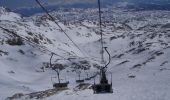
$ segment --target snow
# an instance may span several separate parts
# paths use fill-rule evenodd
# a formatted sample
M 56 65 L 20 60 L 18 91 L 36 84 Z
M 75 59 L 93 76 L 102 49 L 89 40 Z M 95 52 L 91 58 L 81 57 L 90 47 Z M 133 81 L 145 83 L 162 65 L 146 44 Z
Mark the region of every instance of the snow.
M 31 44 L 27 41 L 23 41 L 25 45 L 16 46 L 12 46 L 3 41 L 13 38 L 10 33 L 6 32 L 2 29 L 0 29 L 0 95 L 0 100 L 4 100 L 9 97 L 17 93 L 29 94 L 30 93 L 52 89 L 52 83 L 57 80 L 51 80 L 51 77 L 55 77 L 56 73 L 52 70 L 46 67 L 44 73 L 41 68 L 45 62 L 49 62 L 52 51 L 64 57 L 64 59 L 60 57 L 55 56 L 52 61 L 58 63 L 68 65 L 61 73 L 62 82 L 66 82 L 65 77 L 70 83 L 67 90 L 60 91 L 56 94 L 42 100 L 53 100 L 57 99 L 62 100 L 102 100 L 106 99 L 121 100 L 169 100 L 170 96 L 170 72 L 169 61 L 170 57 L 169 44 L 170 46 L 169 31 L 165 29 L 160 29 L 161 26 L 169 22 L 170 18 L 165 16 L 168 12 L 153 11 L 133 12 L 129 12 L 126 19 L 123 18 L 126 13 L 119 10 L 114 12 L 119 14 L 118 15 L 114 15 L 115 21 L 119 19 L 130 20 L 125 23 L 130 26 L 132 30 L 125 28 L 123 23 L 120 21 L 112 23 L 107 27 L 103 29 L 104 33 L 104 42 L 111 54 L 112 58 L 111 64 L 109 65 L 107 74 L 110 82 L 110 71 L 113 75 L 112 80 L 114 94 L 93 94 L 92 89 L 88 89 L 75 91 L 76 86 L 78 85 L 75 81 L 77 74 L 71 70 L 73 70 L 71 63 L 67 59 L 71 57 L 73 62 L 77 63 L 82 60 L 87 60 L 91 64 L 100 63 L 100 52 L 101 48 L 100 43 L 100 36 L 97 32 L 97 25 L 92 22 L 94 21 L 85 20 L 80 23 L 65 25 L 63 23 L 59 23 L 62 28 L 66 31 L 71 38 L 81 49 L 83 53 L 75 47 L 71 41 L 67 38 L 53 22 L 47 19 L 45 20 L 40 20 L 39 15 L 28 18 L 22 18 L 17 14 L 5 11 L 3 8 L 0 8 L 0 26 L 8 29 L 27 39 L 29 38 L 30 41 L 36 43 L 33 39 L 37 38 L 39 40 L 39 44 Z M 98 71 L 93 65 L 87 72 L 91 75 Z M 86 72 L 81 69 L 82 75 L 81 73 L 82 78 L 86 78 Z M 85 12 L 90 13 L 97 11 L 93 9 L 89 9 Z M 151 25 L 155 25 L 159 24 L 159 28 L 152 28 Z M 29 100 L 31 99 L 22 97 L 17 100 Z M 85 82 L 93 84 L 93 80 L 85 81 Z M 139 49 L 150 48 L 140 52 Z M 129 75 L 134 75 L 136 78 L 130 78 Z M 163 52 L 162 54 L 156 53 L 156 51 Z M 116 28 L 111 28 L 113 23 Z M 134 46 L 129 44 L 134 41 Z M 8 52 L 7 56 L 2 52 Z M 140 26 L 145 28 L 139 30 Z M 114 35 L 117 38 L 111 39 Z M 142 41 L 142 46 L 138 43 Z M 24 50 L 24 55 L 20 52 Z M 139 20 L 140 16 L 144 19 Z M 134 66 L 140 64 L 140 66 L 136 67 Z M 42 46 L 47 50 L 39 47 Z M 121 29 L 117 28 L 119 27 L 124 27 Z M 159 34 L 163 34 L 160 38 Z M 108 59 L 107 55 L 104 59 Z M 159 17 L 164 14 L 164 17 Z M 148 46 L 149 43 L 153 43 Z M 125 63 L 121 62 L 128 61 Z M 163 62 L 168 62 L 164 64 Z M 58 62 L 55 60 L 58 59 Z M 38 25 L 39 19 L 40 21 Z
M 5 9 L 5 8 L 0 7 L 0 18 L 1 20 L 14 21 L 22 19 L 21 18 L 18 14 L 11 12 L 7 12 Z

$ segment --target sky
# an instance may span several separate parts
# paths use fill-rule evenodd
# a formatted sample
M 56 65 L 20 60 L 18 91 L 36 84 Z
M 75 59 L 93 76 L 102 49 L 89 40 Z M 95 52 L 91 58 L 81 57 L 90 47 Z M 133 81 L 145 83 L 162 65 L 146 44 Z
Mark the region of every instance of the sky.
M 35 0 L 0 0 L 0 6 L 3 6 L 8 8 L 15 9 L 23 7 L 33 7 L 38 5 L 36 4 Z M 54 5 L 54 4 L 59 5 L 77 4 L 96 4 L 97 2 L 97 0 L 39 0 L 45 4 Z M 167 4 L 165 3 L 170 3 L 170 0 L 101 0 L 102 4 L 111 4 L 117 2 L 121 2 L 119 1 L 124 2 L 139 3 L 163 3 Z
M 4 6 L 10 8 L 14 8 L 12 9 L 16 8 L 25 7 L 30 7 L 37 6 L 36 2 L 34 1 L 36 0 L 0 0 L 0 6 Z M 94 0 L 38 0 L 41 1 L 43 3 L 50 4 L 48 5 L 55 4 L 67 4 L 82 3 L 86 3 L 84 2 L 88 3 L 96 1 Z

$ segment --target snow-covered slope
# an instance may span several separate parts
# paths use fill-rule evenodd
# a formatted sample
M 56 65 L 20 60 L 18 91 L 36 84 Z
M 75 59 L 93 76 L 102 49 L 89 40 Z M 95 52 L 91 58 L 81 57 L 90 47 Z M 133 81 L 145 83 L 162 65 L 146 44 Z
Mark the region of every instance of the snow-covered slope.
M 80 21 L 78 19 L 81 15 L 76 14 L 77 16 L 74 21 L 70 20 L 67 22 L 59 22 L 60 26 L 64 29 L 73 40 L 81 49 L 81 51 L 74 46 L 74 45 L 46 15 L 37 15 L 27 18 L 23 18 L 12 12 L 8 12 L 5 8 L 0 8 L 0 83 L 0 100 L 3 100 L 14 95 L 13 97 L 17 97 L 16 93 L 26 94 L 17 99 L 26 100 L 24 99 L 30 100 L 31 97 L 27 94 L 54 88 L 52 86 L 51 76 L 52 77 L 56 76 L 56 73 L 48 67 L 49 60 L 52 52 L 57 53 L 52 62 L 58 63 L 63 65 L 64 69 L 61 73 L 62 82 L 66 81 L 65 78 L 70 82 L 68 89 L 42 99 L 48 100 L 52 100 L 56 99 L 65 100 L 71 99 L 72 100 L 80 99 L 85 100 L 101 99 L 128 100 L 168 100 L 170 91 L 170 79 L 169 81 L 170 73 L 169 61 L 170 53 L 170 29 L 169 25 L 170 19 L 168 16 L 170 12 L 160 11 L 149 11 L 135 12 L 131 11 L 127 12 L 123 10 L 115 10 L 109 15 L 104 13 L 104 17 L 109 16 L 113 16 L 106 19 L 106 21 L 103 26 L 104 38 L 104 42 L 110 52 L 112 57 L 112 61 L 108 69 L 108 77 L 110 72 L 113 74 L 112 81 L 113 79 L 113 94 L 96 94 L 94 95 L 92 90 L 88 88 L 84 90 L 80 90 L 75 86 L 79 85 L 74 81 L 77 76 L 77 70 L 80 70 L 82 78 L 86 78 L 87 72 L 91 77 L 98 71 L 96 65 L 100 63 L 100 36 L 98 33 L 97 19 L 93 20 L 96 15 L 92 16 L 98 11 L 94 9 L 88 9 L 84 15 L 88 15 L 87 18 Z M 61 15 L 67 15 L 72 12 L 61 12 Z M 84 82 L 92 84 L 93 80 Z M 105 59 L 108 59 L 107 54 L 105 54 Z M 67 16 L 68 20 L 71 17 Z M 37 99 L 34 96 L 32 99 Z M 82 68 L 78 65 L 82 65 Z M 77 66 L 81 68 L 77 69 Z M 55 12 L 53 14 L 55 17 Z

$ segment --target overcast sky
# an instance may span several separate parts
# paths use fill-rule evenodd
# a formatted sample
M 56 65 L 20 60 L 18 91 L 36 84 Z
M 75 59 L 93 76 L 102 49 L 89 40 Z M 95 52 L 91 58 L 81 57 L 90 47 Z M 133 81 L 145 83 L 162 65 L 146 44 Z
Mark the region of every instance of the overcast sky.
M 31 6 L 29 7 L 36 6 L 36 4 L 35 0 L 0 0 L 0 6 L 3 6 L 11 8 L 26 7 L 28 7 Z M 55 4 L 67 4 L 82 3 L 93 3 L 98 0 L 38 0 L 42 2 L 42 3 Z
M 0 0 L 0 6 L 10 7 L 9 8 L 29 7 L 29 6 L 32 7 L 32 6 L 36 6 L 36 4 L 35 4 L 35 0 Z M 49 1 L 49 2 L 53 2 L 57 0 L 40 0 L 40 1 Z M 58 0 L 57 1 L 58 1 Z
M 0 6 L 2 6 L 14 9 L 16 8 L 23 7 L 31 7 L 36 6 L 35 0 L 0 0 Z M 69 4 L 84 3 L 93 3 L 91 4 L 97 3 L 97 0 L 40 0 L 41 2 L 51 4 L 61 4 L 59 5 L 66 4 L 64 5 Z M 170 3 L 170 0 L 101 0 L 102 3 L 106 3 L 107 4 L 119 1 L 130 2 L 138 3 L 141 2 L 146 3 L 150 2 L 154 3 L 152 2 L 163 3 L 168 3 L 166 2 Z

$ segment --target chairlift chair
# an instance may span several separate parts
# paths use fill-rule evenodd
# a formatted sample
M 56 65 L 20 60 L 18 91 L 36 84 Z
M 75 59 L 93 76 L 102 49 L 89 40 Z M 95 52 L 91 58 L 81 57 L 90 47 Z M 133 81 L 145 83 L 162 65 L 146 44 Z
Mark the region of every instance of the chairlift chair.
M 54 78 L 56 78 L 56 77 L 51 77 L 51 80 L 53 83 L 53 87 L 56 88 L 67 88 L 67 87 L 69 83 L 69 81 L 66 81 L 66 76 L 65 78 L 65 82 L 62 83 L 60 82 L 59 73 L 56 73 L 59 75 L 57 76 L 58 78 L 58 84 L 57 82 L 53 82 L 53 79 Z M 51 68 L 56 71 L 57 72 L 55 69 L 53 69 L 52 64 L 52 59 L 54 54 L 53 52 L 50 58 L 50 68 Z
M 76 83 L 83 83 L 85 81 L 83 80 L 76 80 Z
M 84 79 L 80 79 L 80 75 L 79 74 L 79 79 L 75 81 L 77 82 L 75 83 L 84 83 L 85 80 Z
M 61 88 L 67 88 L 69 83 L 69 81 L 64 82 L 60 83 L 62 82 L 53 82 L 53 78 L 57 78 L 55 77 L 51 77 L 51 80 L 53 84 L 53 87 L 58 89 Z
M 113 93 L 112 84 L 112 74 L 111 77 L 111 82 L 109 85 L 108 80 L 106 76 L 106 69 L 109 64 L 110 64 L 110 59 L 111 61 L 110 56 L 109 51 L 108 53 L 106 46 L 105 49 L 109 56 L 109 61 L 107 65 L 106 63 L 105 67 L 102 67 L 100 71 L 100 83 L 98 84 L 95 83 L 95 80 L 93 85 L 92 88 L 94 92 L 94 94 L 109 93 Z
M 94 94 L 107 93 L 113 93 L 112 86 L 112 80 L 110 84 L 109 85 L 108 80 L 106 76 L 107 67 L 110 63 L 111 59 L 110 53 L 107 51 L 107 47 L 104 47 L 103 42 L 103 35 L 102 31 L 103 33 L 102 26 L 101 11 L 101 7 L 100 0 L 98 0 L 99 17 L 100 32 L 101 38 L 101 43 L 102 49 L 101 58 L 102 64 L 104 61 L 104 48 L 105 50 L 109 56 L 109 62 L 104 66 L 106 67 L 101 67 L 100 72 L 100 82 L 99 84 L 95 84 L 95 80 L 93 85 L 92 88 L 94 92 Z
M 67 88 L 69 83 L 70 82 L 66 82 L 64 83 L 54 83 L 53 86 L 55 88 Z
M 101 69 L 100 82 L 99 84 L 96 84 L 95 81 L 93 86 L 92 86 L 94 93 L 95 94 L 108 93 L 113 93 L 112 85 L 112 81 L 109 85 L 106 75 L 106 73 L 102 70 Z

